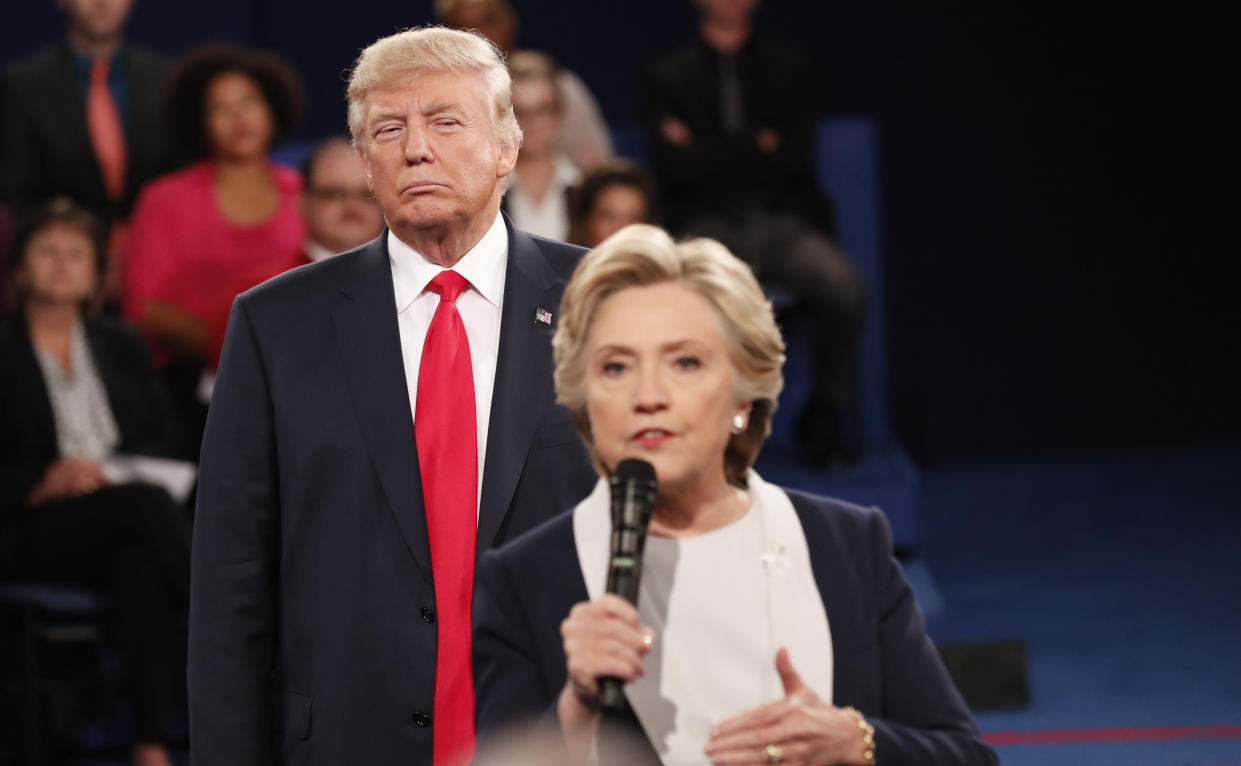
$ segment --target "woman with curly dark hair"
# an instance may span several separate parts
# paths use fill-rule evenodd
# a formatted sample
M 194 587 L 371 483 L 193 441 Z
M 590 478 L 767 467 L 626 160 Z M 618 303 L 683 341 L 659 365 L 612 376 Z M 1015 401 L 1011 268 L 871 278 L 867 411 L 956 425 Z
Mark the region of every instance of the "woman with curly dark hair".
M 237 293 L 292 266 L 305 235 L 297 204 L 302 181 L 295 170 L 270 162 L 266 154 L 273 143 L 287 137 L 301 110 L 302 90 L 297 74 L 277 55 L 217 43 L 192 50 L 183 57 L 168 89 L 166 118 L 171 139 L 194 164 L 154 180 L 140 194 L 134 214 L 122 282 L 124 314 L 145 330 L 190 430 L 194 432 L 193 400 L 200 375 L 215 368 L 231 302 Z

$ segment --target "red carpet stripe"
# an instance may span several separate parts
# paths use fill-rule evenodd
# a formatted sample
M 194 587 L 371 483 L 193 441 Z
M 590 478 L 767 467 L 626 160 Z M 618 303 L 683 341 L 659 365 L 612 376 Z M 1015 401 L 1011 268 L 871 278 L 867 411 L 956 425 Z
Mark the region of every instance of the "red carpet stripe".
M 1076 729 L 1031 731 L 984 732 L 984 738 L 990 745 L 1036 745 L 1093 742 L 1109 742 L 1241 738 L 1241 726 L 1221 725 L 1215 726 L 1143 727 Z

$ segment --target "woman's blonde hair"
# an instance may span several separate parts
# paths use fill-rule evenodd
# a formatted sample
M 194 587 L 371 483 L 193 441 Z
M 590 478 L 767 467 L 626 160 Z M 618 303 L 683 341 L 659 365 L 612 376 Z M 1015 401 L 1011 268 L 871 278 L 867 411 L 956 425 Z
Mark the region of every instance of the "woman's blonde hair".
M 485 99 L 492 105 L 492 124 L 495 135 L 501 143 L 520 146 L 522 133 L 513 111 L 511 95 L 512 82 L 502 54 L 492 42 L 473 32 L 433 26 L 406 30 L 377 40 L 361 52 L 350 75 L 347 92 L 349 128 L 355 147 L 362 147 L 367 96 L 374 90 L 384 88 L 432 72 L 475 72 L 483 79 Z
M 674 282 L 701 295 L 720 316 L 730 360 L 735 367 L 736 400 L 752 404 L 746 429 L 730 438 L 724 454 L 726 480 L 744 487 L 744 478 L 770 431 L 771 421 L 783 383 L 784 343 L 770 306 L 750 268 L 716 240 L 698 239 L 677 243 L 663 230 L 647 224 L 632 224 L 612 235 L 582 259 L 565 289 L 553 342 L 555 387 L 558 401 L 569 409 L 600 473 L 606 477 L 610 472 L 596 453 L 585 400 L 586 348 L 593 322 L 603 302 L 625 288 Z

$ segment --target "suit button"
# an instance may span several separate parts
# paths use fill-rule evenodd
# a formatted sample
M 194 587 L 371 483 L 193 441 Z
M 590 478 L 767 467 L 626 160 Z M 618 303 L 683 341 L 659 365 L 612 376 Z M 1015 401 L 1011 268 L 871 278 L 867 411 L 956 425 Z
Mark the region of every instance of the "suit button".
M 425 728 L 431 725 L 431 716 L 428 714 L 417 710 L 412 717 L 414 723 L 419 727 Z
M 431 608 L 425 606 L 421 608 L 420 613 L 423 620 L 427 623 L 434 623 L 435 619 L 435 614 Z

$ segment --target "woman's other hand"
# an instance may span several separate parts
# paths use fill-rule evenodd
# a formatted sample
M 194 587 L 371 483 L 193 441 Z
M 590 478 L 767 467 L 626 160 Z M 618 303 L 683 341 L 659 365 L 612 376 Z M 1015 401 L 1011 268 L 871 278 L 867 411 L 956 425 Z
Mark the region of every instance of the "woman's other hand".
M 627 601 L 613 594 L 606 594 L 593 601 L 576 604 L 561 625 L 568 677 L 557 706 L 562 728 L 571 744 L 576 740 L 588 745 L 597 723 L 599 678 L 616 677 L 627 683 L 644 676 L 643 660 L 653 641 L 653 633 L 640 624 L 636 608 Z
M 88 494 L 109 483 L 98 463 L 86 459 L 69 457 L 61 459 L 48 467 L 41 481 L 27 496 L 27 504 L 34 506 L 55 500 Z
M 804 684 L 792 666 L 786 649 L 780 648 L 776 658 L 776 667 L 782 681 L 785 695 L 783 699 L 738 715 L 714 727 L 705 750 L 713 764 L 768 764 L 773 763 L 818 766 L 841 764 L 866 765 L 863 738 L 856 718 L 844 710 L 824 702 Z

